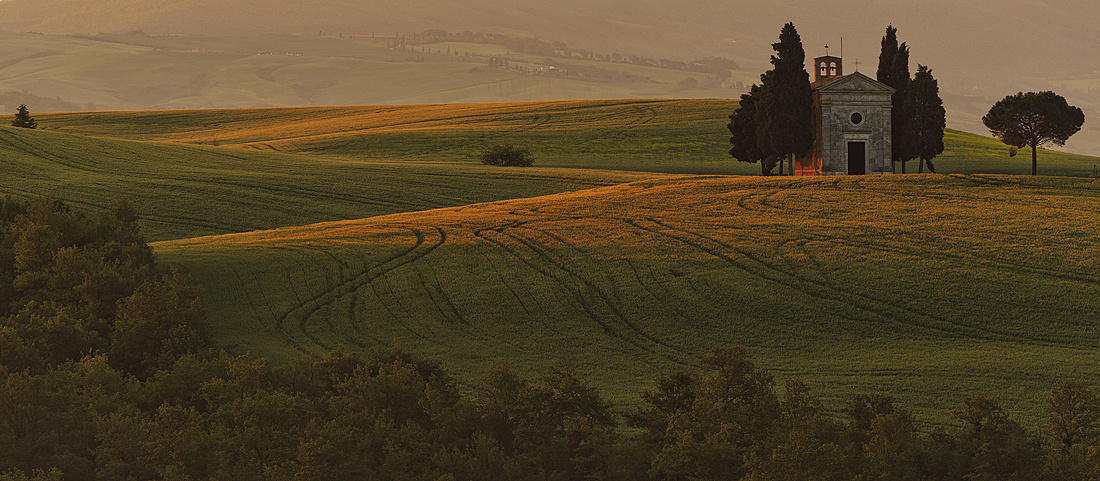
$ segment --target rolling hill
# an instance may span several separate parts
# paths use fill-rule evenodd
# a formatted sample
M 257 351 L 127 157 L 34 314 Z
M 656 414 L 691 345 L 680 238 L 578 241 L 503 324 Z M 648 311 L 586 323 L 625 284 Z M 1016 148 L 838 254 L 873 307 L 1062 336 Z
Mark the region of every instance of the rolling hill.
M 24 102 L 35 112 L 81 110 L 224 108 L 636 98 L 736 98 L 769 67 L 770 46 L 783 22 L 793 21 L 799 28 L 809 58 L 825 53 L 826 43 L 845 56 L 847 70 L 873 71 L 884 26 L 892 23 L 912 49 L 911 71 L 919 64 L 930 66 L 939 81 L 951 128 L 985 134 L 980 119 L 997 99 L 1021 91 L 1055 90 L 1086 111 L 1089 120 L 1100 114 L 1100 79 L 1090 66 L 1098 61 L 1095 50 L 1080 47 L 1098 42 L 1089 20 L 1099 14 L 1093 6 L 1062 3 L 926 1 L 915 11 L 907 4 L 860 1 L 837 5 L 761 2 L 651 2 L 627 5 L 614 1 L 497 4 L 488 0 L 460 3 L 329 0 L 302 5 L 280 0 L 275 2 L 186 0 L 166 5 L 145 0 L 3 0 L 0 9 L 0 39 L 0 108 L 11 111 Z M 430 29 L 536 37 L 547 44 L 564 39 L 567 51 L 687 61 L 713 55 L 731 58 L 741 65 L 726 80 L 701 73 L 623 63 L 518 54 L 498 45 L 412 40 L 407 48 L 391 48 L 393 40 Z M 1100 153 L 1100 128 L 1087 119 L 1084 130 L 1068 141 L 1069 152 Z M 517 62 L 511 68 L 487 68 L 487 57 L 506 54 Z M 530 71 L 553 66 L 572 73 L 563 77 L 530 75 Z M 678 83 L 692 78 L 707 88 L 683 88 Z
M 289 351 L 328 349 L 342 344 L 354 350 L 395 341 L 440 362 L 463 382 L 471 383 L 498 361 L 532 374 L 549 362 L 570 362 L 621 406 L 629 406 L 659 373 L 691 363 L 714 344 L 739 343 L 779 377 L 801 377 L 836 410 L 850 393 L 875 388 L 895 395 L 925 422 L 942 423 L 963 394 L 982 391 L 1030 423 L 1038 419 L 1043 394 L 1060 377 L 1088 377 L 1100 359 L 1099 244 L 1093 235 L 1100 227 L 1100 180 L 974 175 L 817 178 L 701 177 L 647 181 L 536 198 L 154 244 L 161 262 L 182 267 L 207 288 L 205 297 L 218 338 L 233 351 L 278 357 Z
M 505 141 L 530 147 L 539 166 L 567 167 L 696 174 L 760 174 L 758 165 L 732 162 L 728 154 L 728 115 L 736 106 L 736 101 L 681 99 L 668 100 L 626 99 L 441 105 L 359 106 L 259 109 L 119 112 L 82 112 L 38 115 L 42 129 L 78 134 L 140 140 L 230 146 L 295 153 L 305 153 L 356 159 L 470 162 L 490 144 Z M 991 138 L 950 130 L 945 137 L 946 151 L 935 160 L 940 173 L 987 173 L 1024 174 L 1030 172 L 1030 159 L 1008 157 L 1008 147 Z M 1076 176 L 1095 174 L 1098 162 L 1095 157 L 1044 150 L 1040 156 L 1040 174 Z
M 365 162 L 256 150 L 105 139 L 6 127 L 0 127 L 0 149 L 4 174 L 0 178 L 0 193 L 26 198 L 51 195 L 88 209 L 109 209 L 117 199 L 128 199 L 142 214 L 142 229 L 150 240 L 179 239 L 201 235 L 251 231 L 330 220 L 339 220 L 548 194 L 626 182 L 658 175 L 608 171 L 601 172 L 536 168 L 504 171 L 474 163 L 454 164 L 415 162 Z
M 552 360 L 572 363 L 624 408 L 660 373 L 690 363 L 715 344 L 738 342 L 779 377 L 802 376 L 835 410 L 853 391 L 877 388 L 895 394 L 925 422 L 944 423 L 946 411 L 967 392 L 984 392 L 1033 423 L 1039 414 L 1042 393 L 1058 378 L 1088 372 L 1098 359 L 1096 250 L 1098 180 L 1088 179 L 1096 158 L 1043 152 L 1041 172 L 1071 174 L 1078 178 L 989 175 L 982 171 L 1027 172 L 1028 160 L 1007 158 L 1004 146 L 991 139 L 951 131 L 938 175 L 841 178 L 684 177 L 667 173 L 754 173 L 757 167 L 728 160 L 724 125 L 730 102 L 689 100 L 522 103 L 50 114 L 38 117 L 45 132 L 0 127 L 0 152 L 8 175 L 0 177 L 0 193 L 19 196 L 60 195 L 81 206 L 105 208 L 121 196 L 135 203 L 161 262 L 189 271 L 205 288 L 204 297 L 220 346 L 275 357 L 343 344 L 352 350 L 394 341 L 441 362 L 467 384 L 500 361 L 530 374 Z M 482 146 L 505 140 L 531 146 L 540 167 L 514 170 L 481 166 L 471 157 Z
M 36 114 L 44 111 L 216 108 L 556 100 L 581 98 L 736 97 L 740 91 L 716 88 L 679 89 L 676 84 L 687 78 L 705 82 L 709 74 L 639 65 L 617 64 L 579 59 L 549 59 L 544 56 L 509 54 L 511 67 L 489 66 L 489 58 L 509 53 L 500 45 L 450 42 L 391 49 L 392 38 L 281 35 L 242 37 L 111 35 L 54 36 L 0 31 L 0 87 L 2 108 L 13 110 L 23 102 Z M 534 75 L 532 71 L 555 64 L 577 74 Z M 736 70 L 732 79 L 746 84 L 758 79 L 756 70 Z M 584 73 L 602 73 L 611 77 L 601 80 L 580 76 Z

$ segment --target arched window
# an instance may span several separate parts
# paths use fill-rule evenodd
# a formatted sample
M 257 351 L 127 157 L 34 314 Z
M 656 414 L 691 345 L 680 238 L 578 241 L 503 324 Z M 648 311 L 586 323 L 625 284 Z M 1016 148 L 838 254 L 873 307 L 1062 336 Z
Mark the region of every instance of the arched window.
M 822 77 L 826 77 L 828 76 L 828 72 L 827 67 L 825 62 L 821 62 L 820 65 L 820 76 Z
M 829 76 L 836 76 L 837 74 L 837 66 L 836 62 L 831 62 L 830 65 L 829 72 Z

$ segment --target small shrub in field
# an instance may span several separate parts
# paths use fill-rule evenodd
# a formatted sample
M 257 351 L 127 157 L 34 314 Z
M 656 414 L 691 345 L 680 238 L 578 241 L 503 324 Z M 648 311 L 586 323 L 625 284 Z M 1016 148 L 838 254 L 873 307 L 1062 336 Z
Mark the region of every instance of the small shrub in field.
M 507 143 L 493 145 L 483 152 L 480 158 L 483 164 L 498 166 L 515 166 L 528 167 L 532 165 L 533 159 L 529 151 L 526 147 L 516 146 Z

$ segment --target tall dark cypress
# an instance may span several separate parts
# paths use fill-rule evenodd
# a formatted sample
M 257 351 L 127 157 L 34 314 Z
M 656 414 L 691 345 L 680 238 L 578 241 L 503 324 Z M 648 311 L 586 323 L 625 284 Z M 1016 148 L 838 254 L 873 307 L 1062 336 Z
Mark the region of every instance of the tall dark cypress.
M 891 134 L 892 138 L 892 162 L 902 162 L 902 172 L 905 172 L 906 162 L 916 157 L 909 121 L 911 116 L 905 109 L 906 93 L 910 79 L 908 63 L 909 59 L 909 49 L 905 43 L 898 44 L 896 36 L 897 29 L 891 25 L 887 27 L 886 35 L 882 38 L 878 69 L 876 74 L 877 80 L 894 88 L 895 92 L 892 96 Z
M 881 46 L 878 67 L 877 66 L 876 79 L 880 82 L 885 83 L 889 85 L 893 62 L 898 50 L 898 45 L 896 37 L 897 29 L 891 25 L 887 27 L 885 36 L 881 39 Z
M 763 93 L 756 106 L 756 117 L 758 121 L 757 135 L 760 148 L 765 158 L 786 159 L 792 156 L 801 156 L 807 154 L 813 145 L 812 114 L 813 98 L 808 75 L 805 69 L 805 52 L 795 26 L 790 22 L 782 28 L 778 42 L 772 45 L 776 53 L 770 58 L 773 68 L 761 76 Z
M 944 150 L 945 110 L 941 99 L 938 93 L 938 83 L 929 68 L 923 65 L 918 65 L 918 69 L 908 87 L 905 110 L 910 114 L 912 147 L 915 157 L 920 160 L 918 172 L 923 172 L 923 167 L 926 162 L 930 171 L 935 173 L 934 165 L 930 161 Z

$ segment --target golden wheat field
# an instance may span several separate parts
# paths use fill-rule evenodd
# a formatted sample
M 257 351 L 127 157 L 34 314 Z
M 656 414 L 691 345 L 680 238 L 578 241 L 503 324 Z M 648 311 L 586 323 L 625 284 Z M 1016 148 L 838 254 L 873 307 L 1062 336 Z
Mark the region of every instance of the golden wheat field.
M 472 383 L 497 361 L 531 373 L 552 362 L 571 363 L 621 406 L 631 406 L 659 373 L 687 365 L 716 344 L 741 343 L 779 378 L 796 375 L 809 383 L 833 410 L 855 391 L 878 389 L 896 395 L 925 422 L 942 423 L 963 394 L 983 391 L 1029 422 L 1039 418 L 1042 397 L 1056 379 L 1090 373 L 1100 359 L 1100 242 L 1100 181 L 1088 179 L 926 175 L 852 178 L 778 178 L 704 177 L 653 180 L 550 196 L 154 244 L 160 260 L 192 273 L 203 286 L 218 339 L 235 351 L 280 357 L 289 352 L 323 350 L 341 345 L 354 349 L 397 342 L 438 361 L 465 383 Z

